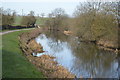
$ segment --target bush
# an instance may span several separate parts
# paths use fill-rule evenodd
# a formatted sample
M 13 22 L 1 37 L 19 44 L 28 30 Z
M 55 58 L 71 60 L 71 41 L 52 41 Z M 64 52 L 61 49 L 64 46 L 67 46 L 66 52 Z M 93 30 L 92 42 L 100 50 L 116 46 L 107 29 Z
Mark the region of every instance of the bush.
M 34 12 L 32 11 L 31 10 L 30 14 L 26 15 L 28 16 L 23 16 L 21 23 L 22 25 L 33 26 L 34 26 L 35 22 L 36 24 L 36 19 L 34 15 Z
M 4 9 L 0 8 L 0 13 L 2 17 L 2 24 L 0 25 L 4 26 L 1 28 L 6 29 L 8 29 L 9 26 L 13 24 L 15 20 L 16 12 L 15 11 L 11 12 L 13 11 L 9 9 L 5 10 L 2 10 Z

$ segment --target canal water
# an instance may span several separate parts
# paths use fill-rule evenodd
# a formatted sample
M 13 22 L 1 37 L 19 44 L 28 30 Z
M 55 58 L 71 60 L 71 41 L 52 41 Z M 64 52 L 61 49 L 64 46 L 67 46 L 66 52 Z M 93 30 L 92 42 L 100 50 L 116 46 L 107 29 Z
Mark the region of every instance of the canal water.
M 116 53 L 108 51 L 106 51 L 99 49 L 96 45 L 92 43 L 88 43 L 80 42 L 77 37 L 71 36 L 67 36 L 61 33 L 48 32 L 46 33 L 40 34 L 36 39 L 37 43 L 39 43 L 43 46 L 43 50 L 46 52 L 38 54 L 37 56 L 41 56 L 43 54 L 48 54 L 56 57 L 56 59 L 55 60 L 61 65 L 68 69 L 71 73 L 75 74 L 77 77 L 90 78 L 117 78 L 119 77 L 118 73 L 119 67 L 119 63 L 118 58 Z

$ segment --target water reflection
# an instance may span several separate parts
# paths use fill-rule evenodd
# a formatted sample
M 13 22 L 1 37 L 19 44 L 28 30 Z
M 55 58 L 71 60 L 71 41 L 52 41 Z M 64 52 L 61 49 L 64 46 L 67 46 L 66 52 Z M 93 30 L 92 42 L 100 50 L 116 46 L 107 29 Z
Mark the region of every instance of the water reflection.
M 95 78 L 118 78 L 118 65 L 117 55 L 115 53 L 107 51 L 101 50 L 99 50 L 95 44 L 85 43 L 79 42 L 79 40 L 76 40 L 78 39 L 72 36 L 69 36 L 69 37 L 62 34 L 50 33 L 43 33 L 45 34 L 41 34 L 38 38 L 37 36 L 36 41 L 42 45 L 44 50 L 46 53 L 44 54 L 49 54 L 55 56 L 58 63 L 59 63 L 73 73 L 78 77 L 83 76 L 81 77 L 88 78 L 92 77 Z

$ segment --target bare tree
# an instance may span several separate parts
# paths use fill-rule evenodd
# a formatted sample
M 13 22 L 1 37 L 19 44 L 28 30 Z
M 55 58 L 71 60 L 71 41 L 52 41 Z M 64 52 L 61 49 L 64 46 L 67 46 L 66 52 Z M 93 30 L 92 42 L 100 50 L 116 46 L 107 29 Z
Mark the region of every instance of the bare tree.
M 23 16 L 21 24 L 24 25 L 31 26 L 29 25 L 33 26 L 34 26 L 34 25 L 36 21 L 36 19 L 34 15 L 35 13 L 33 11 L 29 11 L 31 12 L 26 16 Z
M 48 13 L 49 18 L 50 19 L 46 21 L 46 26 L 48 26 L 50 30 L 56 30 L 54 31 L 58 30 L 62 30 L 64 27 L 65 26 L 67 25 L 66 22 L 65 22 L 68 17 L 68 15 L 66 14 L 64 9 L 60 8 L 58 8 L 54 9 L 49 15 Z
M 53 10 L 52 13 L 53 16 L 52 21 L 52 26 L 54 30 L 59 30 L 63 28 L 64 25 L 65 27 L 65 21 L 67 18 L 68 17 L 67 14 L 66 14 L 64 9 L 60 8 L 57 8 Z
M 40 14 L 41 16 L 42 19 L 45 15 L 45 13 L 42 13 Z
M 10 25 L 12 25 L 13 24 L 15 20 L 16 12 L 12 11 L 14 10 L 9 9 L 5 10 L 2 8 L 0 9 L 2 12 L 1 13 L 2 19 L 2 23 L 3 29 L 8 29 Z
M 117 16 L 116 14 L 117 8 L 116 4 L 118 3 L 108 2 L 103 3 L 99 2 L 87 2 L 85 3 L 80 3 L 80 5 L 78 5 L 76 10 L 74 14 L 75 17 L 74 26 L 76 26 L 73 31 L 75 31 L 77 35 L 78 36 L 85 40 L 95 41 L 106 36 L 108 36 L 108 34 L 110 34 L 109 36 L 115 35 L 114 36 L 115 38 L 116 34 L 117 33 L 110 33 L 112 32 L 116 32 L 117 28 L 116 25 L 117 27 Z
M 55 17 L 63 16 L 65 14 L 65 10 L 61 8 L 57 8 L 53 10 L 52 13 Z

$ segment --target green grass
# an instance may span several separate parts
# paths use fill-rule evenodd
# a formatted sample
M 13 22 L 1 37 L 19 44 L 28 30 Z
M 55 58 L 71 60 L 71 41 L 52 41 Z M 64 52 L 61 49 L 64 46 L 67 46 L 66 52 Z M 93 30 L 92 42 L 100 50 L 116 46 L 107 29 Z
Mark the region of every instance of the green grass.
M 19 44 L 18 35 L 19 35 L 23 32 L 28 32 L 26 31 L 17 31 L 19 32 L 15 32 L 3 35 L 2 38 L 2 48 L 3 46 L 2 51 L 2 77 L 5 78 L 43 78 L 43 76 L 41 72 L 39 72 L 35 66 L 29 62 L 25 56 L 20 49 Z
M 48 21 L 48 18 L 44 18 L 36 17 L 36 24 L 39 25 L 43 25 L 44 24 L 47 19 Z M 17 16 L 15 17 L 15 21 L 13 25 L 14 26 L 22 25 L 21 24 L 22 16 Z
M 44 24 L 46 20 L 50 19 L 48 18 L 42 18 L 38 17 L 40 18 L 36 17 L 37 21 L 36 19 L 36 24 L 39 25 L 43 25 Z
M 21 24 L 22 16 L 17 16 L 15 17 L 15 21 L 13 25 L 14 26 L 22 25 Z

